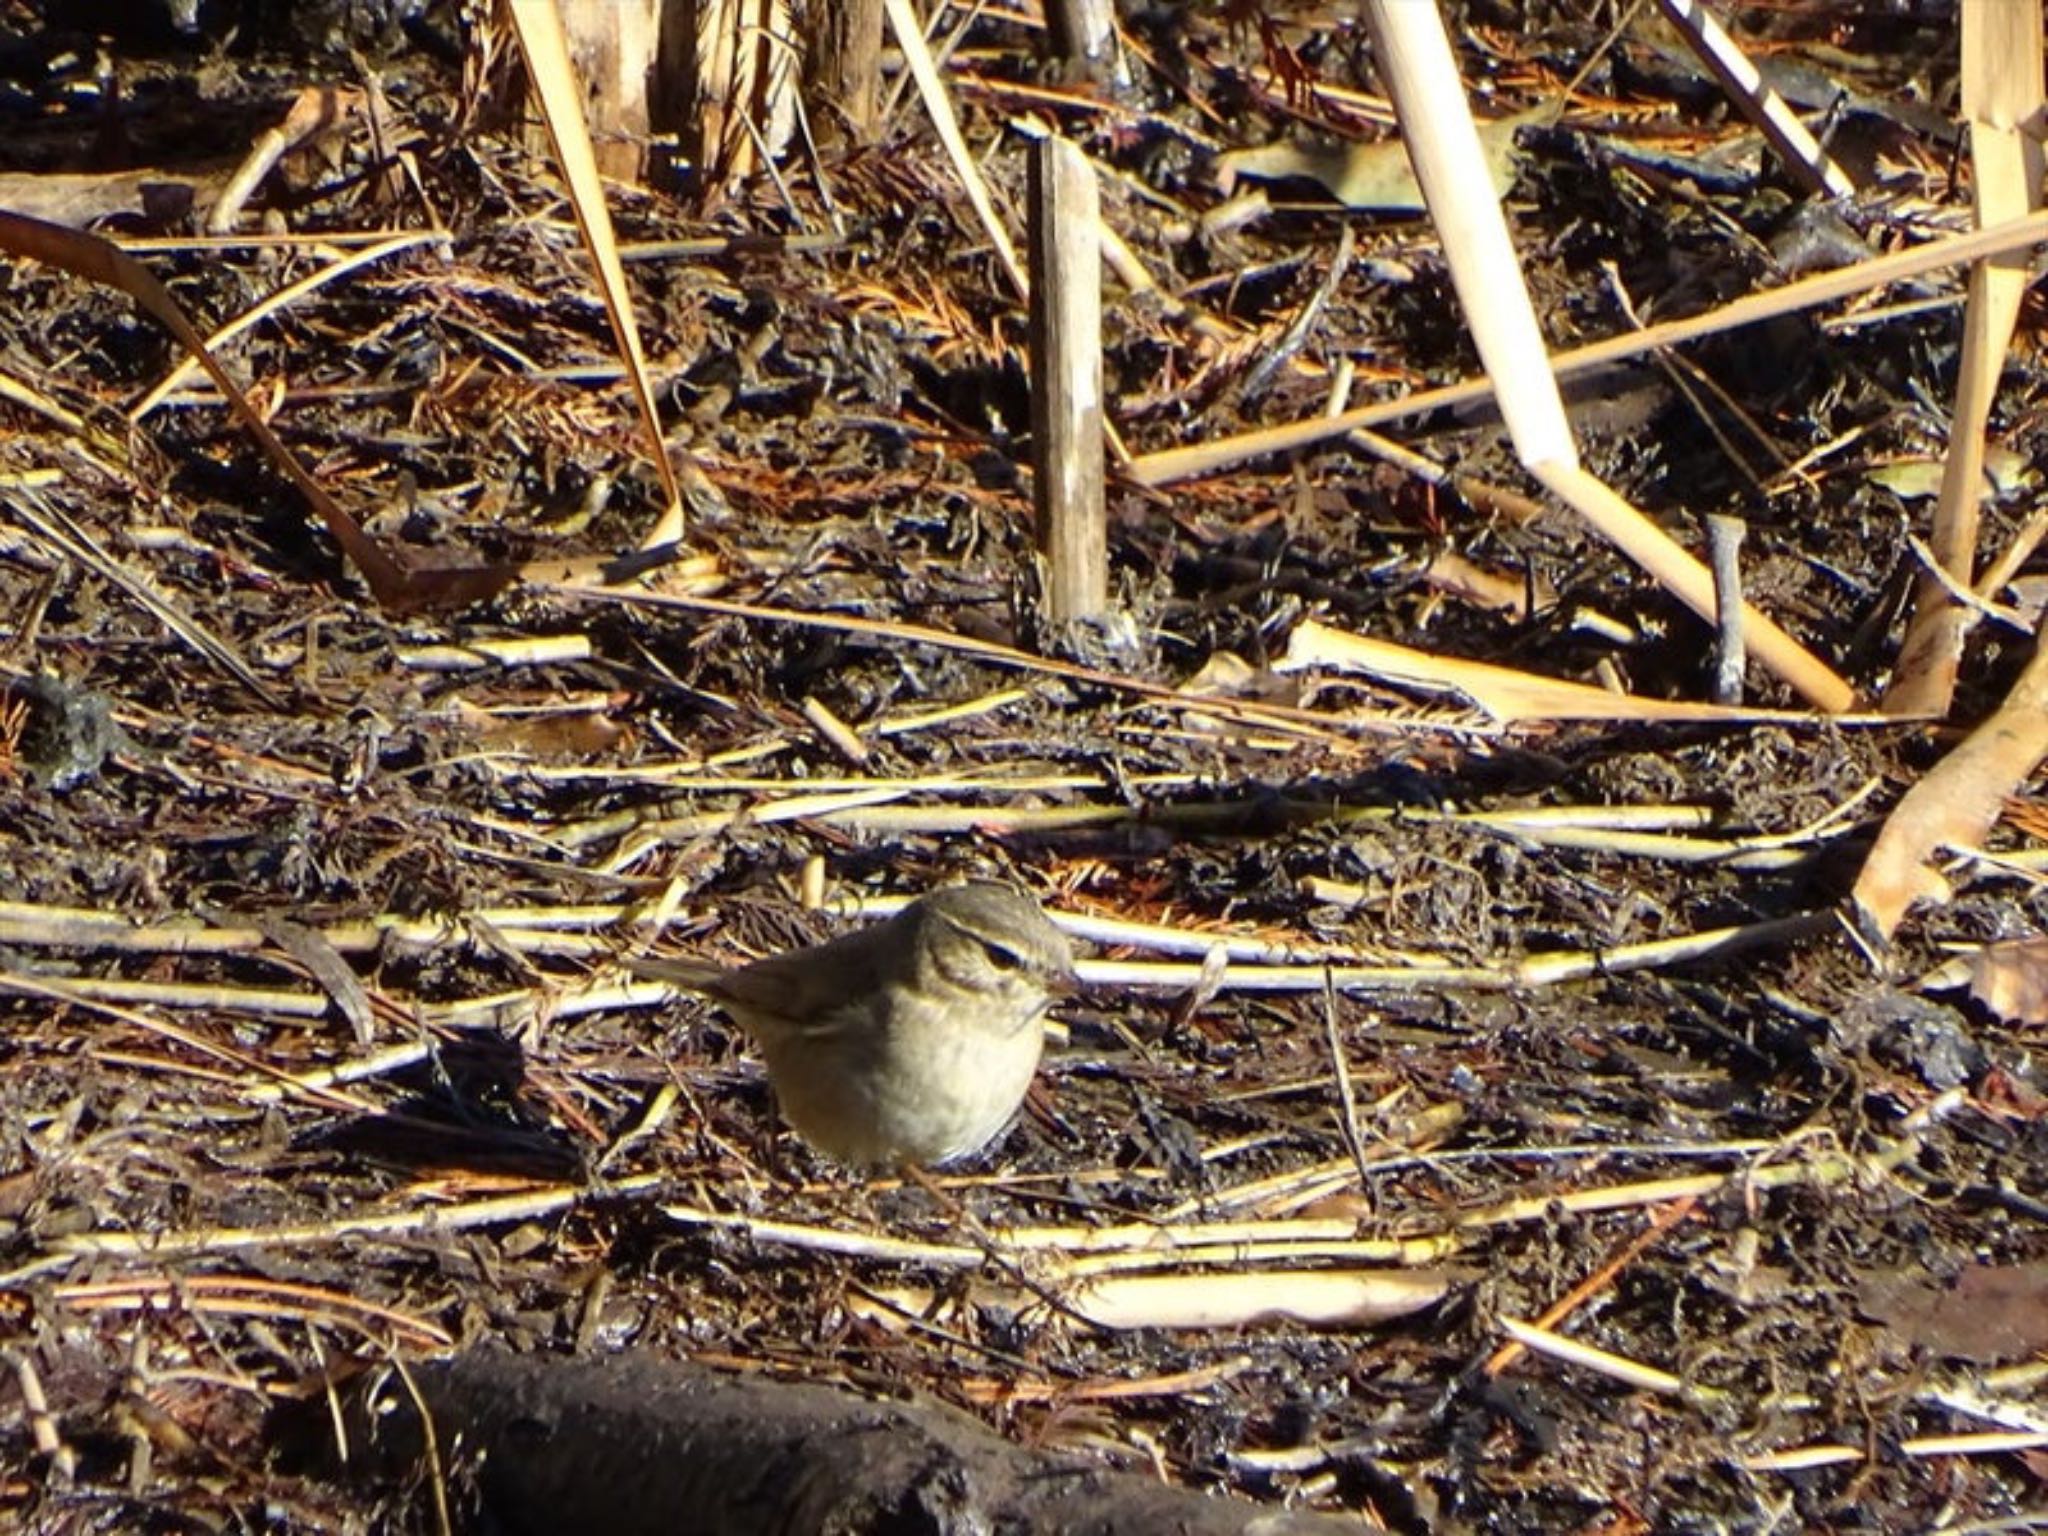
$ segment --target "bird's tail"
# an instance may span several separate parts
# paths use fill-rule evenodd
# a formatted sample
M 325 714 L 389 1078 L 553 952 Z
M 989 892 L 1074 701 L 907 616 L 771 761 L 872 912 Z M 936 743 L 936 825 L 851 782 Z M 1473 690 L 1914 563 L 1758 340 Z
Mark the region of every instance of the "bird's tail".
M 620 956 L 620 963 L 631 973 L 644 979 L 664 981 L 689 990 L 701 992 L 714 992 L 729 973 L 727 968 L 713 963 L 680 959 Z

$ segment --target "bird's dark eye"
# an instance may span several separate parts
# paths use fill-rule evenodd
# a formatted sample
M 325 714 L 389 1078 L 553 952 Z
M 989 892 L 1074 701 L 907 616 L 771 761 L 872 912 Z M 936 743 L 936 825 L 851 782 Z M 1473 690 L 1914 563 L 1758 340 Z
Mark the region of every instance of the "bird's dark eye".
M 1025 966 L 1024 958 L 1015 951 L 995 944 L 983 944 L 990 963 L 997 969 L 1004 972 L 1020 970 Z

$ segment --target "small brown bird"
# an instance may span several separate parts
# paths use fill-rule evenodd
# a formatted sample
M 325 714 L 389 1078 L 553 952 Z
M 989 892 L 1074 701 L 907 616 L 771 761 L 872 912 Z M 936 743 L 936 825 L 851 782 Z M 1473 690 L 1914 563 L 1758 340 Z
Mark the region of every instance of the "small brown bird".
M 938 1165 L 970 1156 L 1002 1131 L 1023 1100 L 1041 1056 L 1044 1016 L 1054 993 L 1073 977 L 1071 947 L 1031 896 L 1005 884 L 978 882 L 937 889 L 875 926 L 735 969 L 688 961 L 627 959 L 630 971 L 702 993 L 723 1006 L 759 1043 L 786 1119 L 812 1146 L 838 1161 L 857 1166 Z

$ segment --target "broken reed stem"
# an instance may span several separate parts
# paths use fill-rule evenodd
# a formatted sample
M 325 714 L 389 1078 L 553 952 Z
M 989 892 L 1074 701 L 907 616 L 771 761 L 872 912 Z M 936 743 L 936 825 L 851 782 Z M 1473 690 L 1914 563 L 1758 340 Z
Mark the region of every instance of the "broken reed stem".
M 861 145 L 875 142 L 880 126 L 881 45 L 884 28 L 881 0 L 835 0 L 830 4 L 805 8 L 805 96 L 811 103 L 819 142 L 829 148 L 848 140 Z
M 1825 199 L 1854 196 L 1855 185 L 1814 138 L 1778 93 L 1767 86 L 1753 63 L 1699 0 L 1658 0 L 1663 13 L 1722 86 L 1725 93 L 1765 136 L 1790 174 L 1810 192 Z
M 1044 9 L 1051 55 L 1073 74 L 1099 81 L 1112 74 L 1122 84 L 1128 76 L 1116 54 L 1115 12 L 1110 0 L 1047 0 Z
M 1092 167 L 1074 144 L 1054 136 L 1037 141 L 1030 148 L 1030 323 L 1035 505 L 1040 550 L 1046 562 L 1045 598 L 1048 617 L 1056 624 L 1099 615 L 1108 607 L 1100 281 L 1099 200 Z
M 883 0 L 884 11 L 908 72 L 914 82 L 949 159 L 1001 263 L 1020 296 L 1028 293 L 1029 282 L 995 206 L 973 153 L 967 145 L 911 0 Z
M 1706 518 L 1710 567 L 1714 583 L 1717 633 L 1716 661 L 1711 695 L 1717 704 L 1737 705 L 1741 700 L 1746 659 L 1744 616 L 1739 554 L 1746 527 L 1740 518 L 1716 513 Z

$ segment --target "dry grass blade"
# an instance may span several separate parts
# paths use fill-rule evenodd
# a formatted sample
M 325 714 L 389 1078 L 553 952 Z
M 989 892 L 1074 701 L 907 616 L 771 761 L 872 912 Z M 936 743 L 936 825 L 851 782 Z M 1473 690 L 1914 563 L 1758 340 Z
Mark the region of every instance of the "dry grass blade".
M 239 681 L 252 695 L 271 708 L 283 709 L 282 697 L 229 645 L 159 592 L 150 581 L 113 557 L 93 536 L 61 508 L 26 485 L 0 486 L 0 507 L 58 551 L 82 563 L 129 596 L 183 642 Z
M 265 297 L 219 328 L 205 340 L 209 349 L 218 348 L 270 316 L 365 267 L 391 256 L 424 244 L 444 243 L 445 236 L 429 232 L 393 236 L 354 252 Z M 129 420 L 140 423 L 192 376 L 201 366 L 196 356 L 187 356 L 129 409 Z
M 1312 1328 L 1356 1329 L 1411 1316 L 1439 1303 L 1450 1292 L 1452 1276 L 1413 1271 L 1293 1270 L 1247 1268 L 1238 1272 L 1104 1276 L 1047 1284 L 1058 1311 L 1100 1329 L 1115 1331 L 1156 1328 L 1211 1332 L 1275 1323 Z M 1019 1287 L 977 1287 L 975 1305 L 1014 1314 L 1043 1326 L 1053 1319 L 1054 1304 Z M 876 1296 L 904 1315 L 923 1316 L 941 1299 L 927 1287 L 897 1287 L 877 1291 Z
M 501 590 L 516 574 L 508 567 L 469 567 L 410 573 L 399 565 L 333 500 L 278 437 L 214 357 L 172 296 L 152 274 L 113 244 L 101 238 L 0 210 L 0 250 L 40 260 L 78 276 L 125 291 L 166 327 L 190 351 L 276 467 L 301 491 L 383 606 L 400 611 L 441 603 L 471 601 Z
M 1503 1315 L 1497 1320 L 1501 1328 L 1515 1341 L 1534 1351 L 1558 1360 L 1586 1367 L 1635 1389 L 1670 1395 L 1697 1394 L 1698 1388 L 1688 1389 L 1681 1377 L 1600 1349 L 1570 1340 L 1558 1334 Z M 1725 1394 L 1711 1393 L 1706 1397 L 1719 1398 Z
M 82 1312 L 139 1311 L 170 1305 L 216 1317 L 257 1316 L 350 1327 L 373 1338 L 393 1336 L 415 1348 L 447 1348 L 455 1341 L 445 1330 L 417 1316 L 355 1298 L 332 1289 L 259 1276 L 221 1275 L 182 1275 L 175 1278 L 134 1275 L 119 1278 L 51 1286 L 51 1297 L 62 1305 Z
M 2048 1432 L 1988 1432 L 1980 1434 L 1905 1438 L 1898 1443 L 1899 1453 L 1908 1457 L 1963 1456 L 2001 1456 L 2048 1446 Z M 1742 1465 L 1751 1471 L 1802 1472 L 1830 1466 L 1860 1463 L 1870 1458 L 1871 1452 L 1865 1447 L 1826 1443 L 1751 1455 L 1742 1458 Z M 2001 1521 L 1974 1527 L 1985 1532 L 2026 1528 Z M 2031 1517 L 2021 1516 L 2026 1525 L 2038 1524 Z
M 707 0 L 703 5 L 670 10 L 671 24 L 688 27 L 690 58 L 675 74 L 690 76 L 695 121 L 684 141 L 684 154 L 692 161 L 701 186 L 735 188 L 760 171 L 780 180 L 775 163 L 793 134 L 799 101 L 794 64 L 800 45 L 793 35 L 791 8 L 784 0 Z
M 373 1107 L 361 1100 L 323 1088 L 303 1088 L 282 1071 L 239 1050 L 152 1017 L 109 1004 L 94 994 L 94 983 L 82 980 L 42 979 L 0 971 L 0 992 L 30 996 L 112 1017 L 146 1033 L 177 1044 L 198 1055 L 302 1093 L 308 1102 L 363 1113 Z
M 1313 993 L 1328 987 L 1347 992 L 1487 991 L 1554 986 L 1591 977 L 1665 968 L 1785 944 L 1832 931 L 1836 921 L 1832 914 L 1812 913 L 1596 949 L 1535 952 L 1519 959 L 1467 965 L 1441 956 L 1408 954 L 1401 964 L 1373 965 L 1327 962 L 1315 965 L 1265 964 L 1227 968 L 1216 986 L 1220 992 Z M 1203 964 L 1095 959 L 1078 962 L 1077 973 L 1090 985 L 1188 991 L 1208 980 Z
M 633 314 L 632 302 L 581 102 L 581 89 L 569 60 L 568 46 L 556 0 L 507 0 L 507 6 L 568 193 L 569 201 L 592 261 L 605 311 L 625 364 L 649 447 L 649 455 L 661 479 L 668 506 L 645 541 L 649 546 L 675 542 L 683 532 L 683 498 L 668 453 Z
M 543 1188 L 480 1201 L 393 1212 L 338 1217 L 333 1220 L 267 1227 L 225 1227 L 151 1233 L 97 1232 L 73 1234 L 55 1239 L 37 1265 L 40 1271 L 86 1257 L 166 1259 L 260 1248 L 290 1249 L 368 1237 L 404 1238 L 545 1217 L 593 1200 L 622 1198 L 651 1191 L 662 1181 L 650 1175 L 613 1180 L 598 1191 L 574 1185 Z
M 1678 28 L 1738 106 L 1768 139 L 1788 170 L 1812 192 L 1825 197 L 1854 196 L 1855 186 L 1778 94 L 1765 85 L 1758 71 L 1701 0 L 1658 0 L 1664 15 Z
M 890 638 L 970 656 L 995 665 L 1111 687 L 1192 714 L 1305 735 L 1333 745 L 1353 731 L 1388 735 L 1403 728 L 1393 718 L 1373 719 L 1358 715 L 1336 717 L 1283 705 L 1191 693 L 1161 683 L 1032 654 L 1007 645 L 919 625 L 872 620 L 852 615 L 810 613 L 721 600 L 584 585 L 569 580 L 538 583 L 557 593 L 593 601 L 655 607 L 669 607 Z
M 1029 299 L 1029 279 L 959 126 L 949 98 L 909 0 L 884 0 L 885 15 L 923 102 L 957 175 L 1020 300 Z

